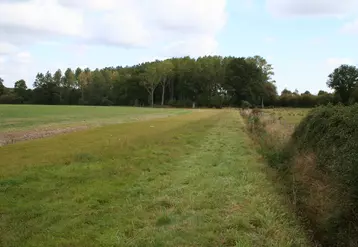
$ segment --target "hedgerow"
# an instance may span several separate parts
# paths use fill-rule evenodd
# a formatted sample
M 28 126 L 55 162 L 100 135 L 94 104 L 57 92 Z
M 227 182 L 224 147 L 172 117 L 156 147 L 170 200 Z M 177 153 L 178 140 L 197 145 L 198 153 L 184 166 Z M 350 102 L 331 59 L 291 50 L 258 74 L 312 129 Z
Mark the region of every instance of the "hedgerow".
M 253 112 L 242 115 L 247 119 L 248 129 L 252 138 L 259 144 L 259 150 L 270 166 L 277 169 L 287 189 L 288 194 L 294 207 L 310 230 L 310 234 L 316 242 L 325 247 L 358 246 L 358 104 L 351 106 L 331 105 L 314 108 L 309 113 L 291 133 L 282 138 L 282 133 L 286 130 L 278 121 L 268 122 L 265 116 L 261 117 Z M 275 124 L 279 126 L 274 129 Z
M 308 151 L 312 152 L 316 155 L 318 168 L 327 173 L 336 179 L 345 186 L 352 194 L 353 198 L 358 199 L 358 104 L 349 107 L 343 106 L 320 107 L 312 111 L 298 126 L 292 136 L 293 142 L 298 151 Z
M 302 207 L 311 212 L 310 218 L 316 226 L 317 234 L 320 235 L 320 241 L 325 246 L 358 246 L 357 238 L 358 228 L 358 219 L 356 213 L 358 210 L 358 104 L 351 106 L 331 106 L 319 107 L 311 111 L 301 122 L 296 128 L 292 136 L 290 148 L 294 150 L 291 162 L 288 163 L 293 176 L 300 177 L 294 186 L 301 186 L 301 193 L 297 195 L 297 199 Z M 306 154 L 313 154 L 314 158 L 314 165 L 309 168 L 307 162 L 301 162 L 297 165 L 297 157 L 301 156 Z M 320 202 L 307 200 L 310 198 L 322 196 L 326 199 Z M 313 210 L 311 210 L 317 208 L 326 208 L 320 214 Z M 320 184 L 321 190 L 317 190 L 317 184 Z M 297 174 L 302 172 L 306 170 L 306 174 Z M 298 170 L 297 166 L 302 166 Z

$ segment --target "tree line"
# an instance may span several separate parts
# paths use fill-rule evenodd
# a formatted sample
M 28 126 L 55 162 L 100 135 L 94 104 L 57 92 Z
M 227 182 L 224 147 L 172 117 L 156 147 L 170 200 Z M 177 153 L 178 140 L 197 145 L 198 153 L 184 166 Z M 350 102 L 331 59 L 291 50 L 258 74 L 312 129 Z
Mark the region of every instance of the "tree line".
M 332 103 L 335 104 L 341 102 L 346 104 L 358 102 L 358 92 L 357 87 L 358 69 L 353 66 L 343 65 L 330 74 L 327 85 L 336 91 L 332 93 L 321 91 L 316 96 L 307 91 L 301 94 L 296 91 L 292 92 L 286 89 L 278 95 L 275 83 L 272 78 L 274 74 L 272 66 L 262 56 L 246 57 L 234 57 L 206 56 L 195 59 L 188 57 L 166 59 L 162 61 L 147 62 L 132 66 L 122 67 L 109 67 L 94 70 L 78 68 L 74 70 L 69 68 L 63 72 L 60 69 L 54 72 L 38 73 L 31 89 L 27 87 L 27 83 L 23 80 L 16 81 L 13 88 L 5 88 L 0 77 L 0 103 L 13 104 L 86 105 L 112 105 L 145 106 L 166 105 L 176 107 L 213 107 L 218 108 L 230 106 L 273 106 L 296 107 L 310 107 Z

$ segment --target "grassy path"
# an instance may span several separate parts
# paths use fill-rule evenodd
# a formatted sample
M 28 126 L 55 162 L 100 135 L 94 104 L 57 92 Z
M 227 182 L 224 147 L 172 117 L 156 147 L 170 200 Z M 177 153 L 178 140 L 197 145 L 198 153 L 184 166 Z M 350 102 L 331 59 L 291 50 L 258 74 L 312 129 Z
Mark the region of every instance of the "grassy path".
M 6 154 L 8 158 L 20 149 L 25 150 L 26 155 L 21 158 L 14 158 L 9 162 L 0 161 L 0 169 L 3 173 L 0 182 L 0 235 L 0 246 L 120 246 L 238 246 L 242 247 L 279 246 L 308 246 L 302 231 L 293 217 L 281 203 L 282 199 L 276 192 L 256 154 L 250 147 L 250 141 L 243 130 L 243 123 L 238 113 L 233 111 L 204 111 L 204 112 L 139 123 L 125 124 L 118 126 L 104 127 L 82 133 L 76 133 L 54 138 L 16 144 L 0 149 L 0 156 Z M 57 151 L 43 147 L 56 144 Z M 62 145 L 70 140 L 72 148 Z M 74 146 L 86 145 L 84 150 Z M 94 138 L 102 133 L 102 139 Z M 147 125 L 146 131 L 141 130 Z M 111 132 L 111 137 L 105 135 Z

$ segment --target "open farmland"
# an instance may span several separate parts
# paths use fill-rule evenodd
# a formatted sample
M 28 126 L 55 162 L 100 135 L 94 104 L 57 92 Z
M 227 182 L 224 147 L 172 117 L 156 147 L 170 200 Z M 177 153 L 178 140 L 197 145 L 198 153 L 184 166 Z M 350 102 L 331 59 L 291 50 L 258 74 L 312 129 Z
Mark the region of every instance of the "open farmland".
M 312 108 L 275 108 L 271 109 L 264 109 L 263 112 L 274 118 L 278 120 L 281 120 L 282 123 L 297 125 L 308 113 Z
M 172 115 L 189 113 L 191 110 L 179 109 L 159 109 L 128 107 L 112 107 L 90 106 L 53 106 L 31 105 L 0 105 L 0 146 L 2 145 L 24 140 L 40 138 L 58 134 L 76 131 L 103 125 L 137 121 L 167 117 Z
M 230 110 L 203 110 L 190 114 L 128 123 L 109 125 L 48 138 L 16 143 L 0 148 L 0 214 L 0 246 L 191 246 L 310 246 L 304 233 L 293 214 L 287 208 L 284 195 L 279 194 L 258 154 L 254 150 L 253 145 L 246 133 L 243 121 L 238 111 Z

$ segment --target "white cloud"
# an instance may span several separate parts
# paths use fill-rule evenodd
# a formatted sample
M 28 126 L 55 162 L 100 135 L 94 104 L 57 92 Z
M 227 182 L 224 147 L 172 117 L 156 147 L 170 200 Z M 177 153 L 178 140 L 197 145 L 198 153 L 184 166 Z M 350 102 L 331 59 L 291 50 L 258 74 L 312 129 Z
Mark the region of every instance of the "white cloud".
M 113 13 L 105 13 L 103 17 L 94 23 L 88 38 L 92 39 L 95 43 L 117 45 L 127 47 L 143 47 L 149 45 L 151 42 L 151 34 L 139 17 L 137 17 L 135 13 L 123 13 L 119 14 Z
M 190 54 L 192 56 L 196 56 L 194 57 L 205 55 L 214 55 L 216 51 L 218 46 L 218 42 L 213 37 L 207 36 L 201 36 L 199 37 L 195 37 L 183 40 L 173 42 L 164 48 L 164 53 L 168 56 L 186 56 Z
M 344 32 L 349 33 L 358 34 L 358 19 L 354 20 L 356 21 L 349 22 L 344 25 L 342 29 L 343 31 Z
M 46 49 L 58 50 L 67 46 L 87 47 L 93 45 L 113 46 L 128 48 L 141 48 L 158 51 L 153 56 L 167 57 L 184 55 L 201 56 L 215 53 L 217 49 L 216 37 L 227 21 L 226 6 L 226 0 L 152 0 L 148 1 L 140 0 L 37 0 L 6 1 L 0 0 L 0 54 L 6 54 L 11 62 L 29 66 L 36 58 L 36 54 L 33 54 L 33 58 L 23 50 L 30 50 L 33 44 L 46 45 Z M 81 49 L 80 53 L 86 52 L 87 49 Z M 7 62 L 6 69 L 10 66 Z M 13 63 L 11 66 L 16 67 Z
M 0 40 L 0 54 L 9 54 L 17 51 L 18 49 L 18 47 L 10 43 L 3 41 Z
M 99 10 L 101 11 L 106 10 L 110 10 L 114 8 L 123 2 L 125 1 L 121 0 L 75 0 L 77 1 L 69 0 L 59 0 L 58 2 L 62 5 L 68 7 L 73 7 L 81 9 L 86 9 Z
M 4 64 L 6 62 L 6 58 L 1 56 L 0 57 L 0 64 Z M 1 66 L 0 69 L 1 71 Z
M 216 0 L 198 0 L 194 1 L 190 0 L 176 0 L 168 1 L 154 0 L 154 5 L 151 3 L 148 7 L 150 11 L 153 15 L 154 19 L 159 26 L 165 29 L 174 30 L 178 30 L 182 32 L 187 32 L 202 33 L 206 34 L 216 32 L 224 26 L 226 21 L 226 14 L 225 9 L 226 5 L 226 1 Z
M 355 64 L 354 60 L 349 58 L 330 58 L 326 60 L 326 65 L 328 69 L 332 70 L 344 64 L 353 65 Z
M 266 0 L 266 5 L 269 11 L 275 15 L 282 16 L 340 16 L 355 13 L 357 12 L 358 5 L 358 1 L 354 0 L 342 0 L 338 1 L 330 0 Z
M 170 0 L 166 1 L 156 0 L 149 1 L 137 0 L 79 0 L 75 1 L 65 0 L 29 0 L 25 1 L 6 1 L 0 2 L 0 42 L 32 44 L 34 42 L 53 42 L 62 37 L 70 37 L 77 42 L 84 43 L 108 44 L 127 47 L 148 46 L 161 41 L 180 36 L 185 39 L 194 35 L 213 38 L 222 29 L 226 22 L 226 0 Z
M 18 32 L 24 32 L 28 34 L 42 33 L 65 35 L 80 35 L 83 30 L 83 19 L 80 11 L 66 8 L 58 4 L 56 0 L 28 0 L 30 1 L 12 2 L 6 2 L 0 3 L 0 27 L 4 29 L 7 33 Z
M 16 55 L 14 58 L 15 63 L 16 62 L 23 63 L 23 64 L 30 63 L 31 61 L 31 54 L 28 52 L 21 52 L 17 54 Z

